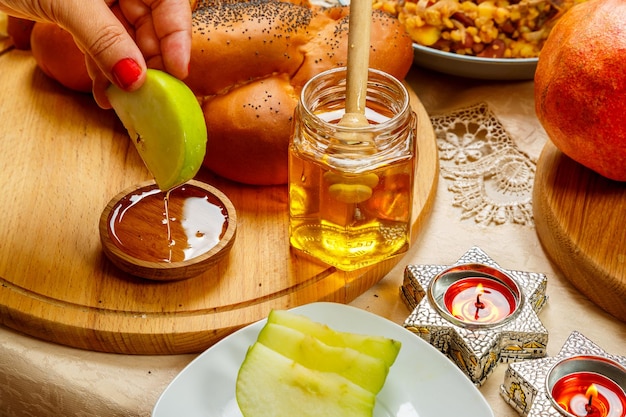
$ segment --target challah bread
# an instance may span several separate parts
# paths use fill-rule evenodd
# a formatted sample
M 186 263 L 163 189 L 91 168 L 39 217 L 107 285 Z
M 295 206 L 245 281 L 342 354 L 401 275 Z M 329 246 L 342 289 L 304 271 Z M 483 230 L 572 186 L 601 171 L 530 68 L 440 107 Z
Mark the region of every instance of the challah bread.
M 276 1 L 220 1 L 213 4 L 203 3 L 194 11 L 193 21 L 192 49 L 189 75 L 185 81 L 197 95 L 202 96 L 225 93 L 230 89 L 244 83 L 278 73 L 293 75 L 303 63 L 304 57 L 303 47 L 310 39 L 309 25 L 314 14 L 311 9 L 293 4 Z
M 283 184 L 287 182 L 287 151 L 292 119 L 301 88 L 311 77 L 325 70 L 346 65 L 348 45 L 348 7 L 341 7 L 325 9 L 274 0 L 223 1 L 200 0 L 193 16 L 192 52 L 189 77 L 185 81 L 200 99 L 204 110 L 208 133 L 206 166 L 219 175 L 238 182 L 259 185 Z M 401 80 L 405 77 L 413 61 L 412 42 L 399 22 L 391 16 L 376 10 L 373 15 L 370 66 L 389 73 Z

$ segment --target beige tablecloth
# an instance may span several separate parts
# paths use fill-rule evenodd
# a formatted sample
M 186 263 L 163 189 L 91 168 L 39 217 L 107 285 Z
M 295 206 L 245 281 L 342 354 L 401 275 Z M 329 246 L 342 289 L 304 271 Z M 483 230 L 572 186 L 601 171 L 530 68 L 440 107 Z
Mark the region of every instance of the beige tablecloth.
M 398 295 L 407 264 L 429 264 L 448 265 L 454 263 L 472 246 L 478 246 L 503 268 L 544 273 L 548 278 L 548 302 L 539 316 L 549 333 L 548 355 L 555 355 L 573 330 L 577 330 L 611 354 L 626 356 L 626 324 L 613 318 L 591 303 L 568 282 L 548 259 L 537 238 L 532 219 L 528 214 L 531 182 L 520 183 L 518 189 L 508 194 L 489 183 L 483 188 L 486 195 L 468 194 L 470 188 L 461 186 L 461 176 L 469 183 L 493 178 L 493 169 L 478 130 L 489 124 L 492 149 L 498 149 L 533 167 L 547 138 L 534 114 L 533 83 L 473 81 L 438 74 L 414 68 L 407 79 L 441 129 L 452 120 L 462 124 L 458 110 L 471 109 L 469 114 L 487 115 L 480 123 L 467 125 L 468 134 L 444 135 L 438 140 L 442 170 L 433 211 L 410 252 L 387 276 L 351 304 L 402 324 L 410 312 Z M 0 328 L 0 417 L 37 416 L 101 416 L 116 417 L 149 416 L 158 397 L 172 380 L 196 355 L 151 356 L 130 356 L 83 351 L 34 339 L 6 328 Z M 518 415 L 498 394 L 507 364 L 500 364 L 480 389 L 498 417 L 513 417 Z M 467 159 L 486 162 L 468 171 Z M 479 202 L 484 210 L 475 210 Z

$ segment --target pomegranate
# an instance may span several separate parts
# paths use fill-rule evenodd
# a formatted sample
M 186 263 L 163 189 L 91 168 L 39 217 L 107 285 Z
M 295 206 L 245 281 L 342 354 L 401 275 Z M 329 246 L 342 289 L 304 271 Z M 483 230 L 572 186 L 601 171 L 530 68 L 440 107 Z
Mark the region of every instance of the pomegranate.
M 626 125 L 624 121 L 626 114 L 626 3 L 622 0 L 589 0 L 573 7 L 562 16 L 552 30 L 540 54 L 535 75 L 535 103 L 537 116 L 555 146 L 572 159 L 603 176 L 613 180 L 626 181 Z

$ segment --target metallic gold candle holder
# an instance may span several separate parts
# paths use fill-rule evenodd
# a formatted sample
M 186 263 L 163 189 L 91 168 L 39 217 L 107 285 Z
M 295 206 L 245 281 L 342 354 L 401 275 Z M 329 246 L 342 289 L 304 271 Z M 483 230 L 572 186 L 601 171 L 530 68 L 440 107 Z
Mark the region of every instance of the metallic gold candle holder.
M 626 383 L 622 373 L 615 378 L 613 368 L 626 367 L 626 358 L 609 354 L 578 332 L 572 332 L 561 349 L 557 356 L 510 364 L 505 374 L 504 381 L 500 388 L 500 395 L 521 415 L 527 417 L 562 417 L 566 414 L 556 406 L 549 391 L 554 385 L 556 380 L 568 372 L 580 371 L 584 368 L 588 370 L 612 377 L 624 388 Z M 595 362 L 607 362 L 600 366 L 588 365 L 591 360 Z M 617 366 L 606 366 L 611 362 Z M 603 358 L 607 361 L 597 361 Z
M 401 297 L 413 311 L 405 321 L 404 327 L 418 335 L 445 354 L 478 386 L 482 385 L 499 362 L 506 362 L 545 357 L 549 334 L 537 316 L 548 298 L 545 293 L 547 282 L 546 276 L 538 273 L 504 270 L 478 247 L 473 247 L 453 265 L 410 265 L 406 267 L 404 281 L 401 290 Z M 495 278 L 518 293 L 519 302 L 514 312 L 501 321 L 485 324 L 463 322 L 446 310 L 440 294 L 451 282 L 468 276 L 486 276 Z

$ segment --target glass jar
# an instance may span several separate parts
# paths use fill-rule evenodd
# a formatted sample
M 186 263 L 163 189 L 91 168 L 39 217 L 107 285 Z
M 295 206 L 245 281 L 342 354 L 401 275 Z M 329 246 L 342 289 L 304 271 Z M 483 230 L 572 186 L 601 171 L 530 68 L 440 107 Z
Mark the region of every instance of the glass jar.
M 369 69 L 365 115 L 369 123 L 365 126 L 349 127 L 338 124 L 345 112 L 346 80 L 346 68 L 338 68 L 321 73 L 310 80 L 303 88 L 295 116 L 289 148 L 289 233 L 291 246 L 341 270 L 350 271 L 369 266 L 407 251 L 410 244 L 414 178 L 417 158 L 416 117 L 410 106 L 409 94 L 403 84 L 389 74 Z

